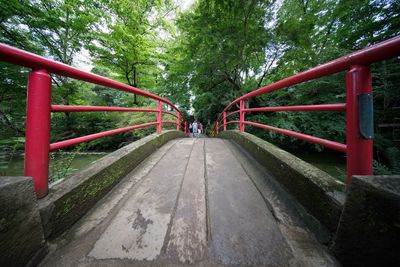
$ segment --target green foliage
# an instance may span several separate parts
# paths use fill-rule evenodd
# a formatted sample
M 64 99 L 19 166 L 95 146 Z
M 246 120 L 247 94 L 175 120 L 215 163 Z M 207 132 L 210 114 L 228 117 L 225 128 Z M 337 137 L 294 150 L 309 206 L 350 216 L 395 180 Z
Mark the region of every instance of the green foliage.
M 376 160 L 374 160 L 373 163 L 373 171 L 375 175 L 389 175 L 393 174 L 389 169 L 388 167 L 380 163 Z
M 11 137 L 11 138 L 0 140 L 0 175 L 5 175 L 10 163 L 13 159 L 17 152 L 23 149 L 25 139 L 21 137 Z
M 208 0 L 197 2 L 193 10 L 181 13 L 177 21 L 177 34 L 170 46 L 171 59 L 166 69 L 168 88 L 190 98 L 197 118 L 204 121 L 214 120 L 226 105 L 239 96 L 265 85 L 270 84 L 372 44 L 400 34 L 400 4 L 396 1 L 356 0 L 358 1 L 283 0 L 281 5 L 267 1 L 216 1 Z M 373 77 L 376 135 L 375 149 L 378 156 L 392 169 L 398 169 L 396 164 L 398 144 L 394 137 L 396 129 L 383 125 L 398 124 L 399 88 L 399 60 L 396 58 L 372 65 Z M 345 72 L 333 75 L 253 98 L 247 103 L 251 107 L 336 103 L 345 102 Z M 327 139 L 345 143 L 345 115 L 338 113 L 275 112 L 277 113 L 256 113 L 246 114 L 247 120 L 296 131 Z M 286 148 L 295 149 L 308 149 L 320 151 L 322 147 L 276 133 L 246 126 L 247 131 Z M 393 151 L 387 148 L 396 147 Z M 227 127 L 234 128 L 235 124 Z
M 81 143 L 81 145 L 75 147 L 73 151 L 69 153 L 66 153 L 62 151 L 61 150 L 56 152 L 50 153 L 50 161 L 51 159 L 52 163 L 50 166 L 49 173 L 49 183 L 53 183 L 71 174 L 75 170 L 71 168 L 72 161 L 73 161 L 77 154 L 78 153 L 83 149 L 85 145 Z
M 115 74 L 115 78 L 132 86 L 144 88 L 154 92 L 159 86 L 160 76 L 160 53 L 156 50 L 160 48 L 161 41 L 157 35 L 157 31 L 161 31 L 167 22 L 162 18 L 169 12 L 170 6 L 169 1 L 149 1 L 139 0 L 135 1 L 126 0 L 112 1 L 108 6 L 108 11 L 103 19 L 102 25 L 105 31 L 95 34 L 95 41 L 91 43 L 88 47 L 96 64 L 105 68 L 111 71 Z M 139 104 L 135 94 L 133 105 Z
M 171 0 L 120 0 L 116 1 L 102 0 L 0 0 L 2 7 L 0 11 L 0 41 L 75 66 L 79 57 L 87 50 L 90 54 L 94 65 L 92 72 L 153 92 L 177 104 L 188 119 L 192 109 L 195 117 L 210 129 L 218 113 L 233 100 L 241 95 L 367 46 L 400 34 L 400 1 L 382 0 L 285 0 L 281 1 L 263 0 L 197 0 L 192 8 L 180 13 Z M 376 160 L 375 169 L 399 173 L 400 168 L 399 129 L 399 109 L 400 99 L 399 58 L 372 64 L 375 113 L 375 133 L 374 148 Z M 133 107 L 155 107 L 155 102 L 136 95 L 53 75 L 52 103 L 59 104 Z M 333 103 L 345 102 L 345 72 L 333 75 L 273 92 L 251 99 L 246 105 L 253 107 Z M 93 113 L 60 113 L 52 115 L 52 142 L 155 120 L 155 114 L 97 112 Z M 259 113 L 246 113 L 247 120 L 296 131 L 345 143 L 345 116 L 340 113 L 283 112 Z M 27 70 L 0 62 L 0 138 L 5 139 L 24 135 Z M 155 128 L 148 128 L 91 141 L 85 149 L 104 150 L 113 149 L 153 132 Z M 279 134 L 247 126 L 248 131 L 281 146 L 292 149 L 322 150 L 322 147 Z M 176 120 L 165 115 L 163 120 Z M 165 125 L 165 129 L 175 127 Z M 232 124 L 228 128 L 238 127 Z
M 269 49 L 271 35 L 265 27 L 272 14 L 270 10 L 272 3 L 268 1 L 241 1 L 232 0 L 228 1 L 197 1 L 194 10 L 190 10 L 181 14 L 177 21 L 177 30 L 179 34 L 170 44 L 168 56 L 169 62 L 165 69 L 166 73 L 165 79 L 173 95 L 179 93 L 187 98 L 192 98 L 192 105 L 196 112 L 196 117 L 202 121 L 214 120 L 223 107 L 235 98 L 243 93 L 246 88 L 246 81 L 262 74 L 268 70 L 259 70 L 263 65 L 268 64 L 265 54 Z
M 75 65 L 85 49 L 89 49 L 95 65 L 92 72 L 124 82 L 134 86 L 139 86 L 157 93 L 161 85 L 160 66 L 162 41 L 156 33 L 169 27 L 166 18 L 172 7 L 169 0 L 158 1 L 130 0 L 111 1 L 105 0 L 61 0 L 17 1 L 2 1 L 0 24 L 0 41 L 51 58 L 69 65 Z M 86 105 L 130 107 L 135 106 L 154 106 L 154 102 L 141 97 L 116 90 L 86 83 L 63 77 L 53 75 L 52 103 L 64 105 Z M 8 64 L 0 63 L 0 134 L 2 138 L 24 136 L 27 74 L 27 70 Z M 142 122 L 154 121 L 154 114 L 148 115 L 127 113 L 123 114 L 97 112 L 99 113 L 60 113 L 52 114 L 52 142 L 126 126 Z M 87 149 L 107 150 L 117 148 L 122 144 L 133 141 L 155 130 L 151 128 L 108 137 L 91 142 Z M 127 119 L 131 116 L 136 119 Z
M 400 173 L 400 149 L 397 147 L 390 147 L 385 150 L 385 155 L 386 155 L 391 167 L 393 167 L 390 169 L 394 172 L 392 173 Z

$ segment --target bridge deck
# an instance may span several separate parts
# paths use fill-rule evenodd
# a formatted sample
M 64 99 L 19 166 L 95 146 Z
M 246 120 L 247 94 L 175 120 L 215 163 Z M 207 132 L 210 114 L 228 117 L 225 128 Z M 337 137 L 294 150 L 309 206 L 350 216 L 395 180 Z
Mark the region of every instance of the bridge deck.
M 45 266 L 227 266 L 338 266 L 336 260 L 317 242 L 315 238 L 306 228 L 302 220 L 305 215 L 275 183 L 268 172 L 260 166 L 247 154 L 231 142 L 220 139 L 180 139 L 171 141 L 162 147 L 122 180 L 122 181 L 67 233 L 52 243 L 50 253 L 40 265 Z

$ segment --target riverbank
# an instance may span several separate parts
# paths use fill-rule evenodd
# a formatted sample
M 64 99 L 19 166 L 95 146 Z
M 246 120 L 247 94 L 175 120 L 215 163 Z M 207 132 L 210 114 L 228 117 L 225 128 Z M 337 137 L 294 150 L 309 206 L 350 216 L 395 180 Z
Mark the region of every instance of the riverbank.
M 291 153 L 301 159 L 309 163 L 326 172 L 336 179 L 345 182 L 346 174 L 346 158 L 344 154 L 328 151 L 319 152 L 313 151 L 288 151 Z
M 71 175 L 84 168 L 90 164 L 103 157 L 110 152 L 57 152 L 50 154 L 50 167 L 49 165 L 50 176 L 60 176 L 60 174 L 64 174 L 65 177 Z M 3 171 L 2 175 L 13 176 L 22 176 L 24 173 L 24 154 L 18 154 L 13 157 L 9 164 L 7 169 Z M 59 179 L 64 178 L 62 177 L 56 177 Z

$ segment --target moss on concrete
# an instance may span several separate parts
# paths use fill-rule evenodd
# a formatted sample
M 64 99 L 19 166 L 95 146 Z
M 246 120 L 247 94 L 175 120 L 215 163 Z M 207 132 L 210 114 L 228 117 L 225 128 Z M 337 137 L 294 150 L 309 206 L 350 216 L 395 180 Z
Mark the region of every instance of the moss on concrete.
M 47 250 L 44 240 L 43 232 L 39 214 L 33 182 L 31 177 L 0 177 L 0 266 L 25 266 L 31 262 L 31 265 L 38 262 L 34 260 L 40 260 L 43 255 Z
M 99 160 L 92 165 L 58 184 L 50 190 L 49 196 L 39 201 L 39 205 L 46 237 L 54 238 L 67 229 L 87 212 L 100 199 L 124 177 L 146 158 L 158 148 L 168 141 L 175 138 L 184 137 L 183 132 L 171 131 L 166 131 L 159 135 L 154 134 L 130 144 L 110 154 Z
M 247 133 L 241 133 L 238 131 L 227 131 L 219 133 L 219 137 L 230 139 L 237 143 L 245 149 L 259 162 L 274 174 L 277 180 L 316 218 L 331 231 L 335 231 L 337 226 L 342 209 L 342 204 L 333 197 L 339 192 L 344 192 L 344 184 L 329 175 L 321 170 L 307 163 L 287 152 L 257 137 Z
M 332 250 L 344 266 L 398 266 L 400 262 L 400 195 L 400 176 L 353 176 L 352 181 L 346 202 L 343 210 Z

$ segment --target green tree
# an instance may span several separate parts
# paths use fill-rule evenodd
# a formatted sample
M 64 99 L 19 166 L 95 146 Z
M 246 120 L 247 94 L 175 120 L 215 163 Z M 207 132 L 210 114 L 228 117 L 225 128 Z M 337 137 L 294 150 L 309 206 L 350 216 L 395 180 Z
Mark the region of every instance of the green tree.
M 269 77 L 268 84 L 281 79 L 375 43 L 390 38 L 399 34 L 400 12 L 399 3 L 395 1 L 377 1 L 369 0 L 351 1 L 285 0 L 279 10 L 275 29 L 281 45 L 285 47 L 285 52 L 278 60 L 276 66 Z M 387 148 L 394 148 L 398 151 L 398 143 L 392 139 L 395 130 L 391 127 L 385 128 L 380 126 L 391 125 L 396 121 L 396 108 L 399 102 L 399 81 L 395 74 L 399 70 L 397 58 L 372 65 L 375 113 L 376 137 L 374 141 L 376 154 L 393 167 L 392 160 L 398 157 L 399 153 Z M 344 72 L 296 86 L 260 98 L 263 106 L 332 103 L 345 102 L 345 81 Z M 258 114 L 253 118 L 261 122 L 306 133 L 333 140 L 345 142 L 345 125 L 344 116 L 333 113 L 318 113 L 320 114 L 283 112 L 274 114 Z M 287 147 L 312 146 L 301 141 L 276 134 L 253 129 L 254 133 Z
M 91 0 L 87 1 L 77 0 L 52 0 L 30 1 L 8 1 L 1 5 L 5 7 L 1 13 L 0 25 L 1 41 L 5 42 L 23 49 L 37 53 L 72 66 L 74 60 L 81 51 L 85 44 L 91 40 L 91 32 L 96 31 L 96 24 L 100 16 L 99 2 Z M 26 91 L 27 72 L 18 67 L 2 64 L 3 70 L 0 74 L 7 78 L 1 80 L 6 82 L 1 86 L 2 94 L 0 101 L 4 101 L 12 98 L 18 108 L 25 110 L 24 102 Z M 78 99 L 75 95 L 82 83 L 71 81 L 70 79 L 53 75 L 53 82 L 56 88 L 53 92 L 53 102 L 65 104 L 73 104 L 73 99 Z M 21 112 L 9 112 L 7 109 L 15 105 L 3 105 L 1 115 L 2 119 L 9 127 L 18 129 L 22 132 L 21 127 L 13 126 L 11 121 L 17 121 L 25 116 L 21 116 Z M 66 113 L 67 121 L 67 125 L 72 125 L 69 114 Z M 18 93 L 22 97 L 15 97 Z M 11 91 L 10 85 L 14 86 Z M 18 84 L 17 89 L 14 84 Z
M 171 79 L 172 88 L 182 88 L 184 95 L 193 97 L 193 106 L 198 117 L 202 120 L 213 119 L 222 108 L 238 96 L 250 89 L 249 83 L 257 84 L 261 82 L 269 70 L 274 57 L 272 51 L 278 53 L 279 49 L 273 48 L 272 37 L 267 26 L 272 17 L 272 1 L 209 1 L 197 1 L 193 11 L 188 11 L 180 15 L 177 23 L 179 36 L 175 42 L 173 49 L 169 51 L 174 59 L 167 67 L 167 80 Z
M 27 80 L 27 70 L 6 63 L 0 62 L 0 130 L 0 139 L 12 136 L 20 136 L 24 134 L 26 88 Z M 37 53 L 42 53 L 43 49 L 38 46 L 31 31 L 26 23 L 25 19 L 36 13 L 36 8 L 31 5 L 30 1 L 26 0 L 22 1 L 14 0 L 0 2 L 1 7 L 0 12 L 0 42 L 4 43 Z
M 166 22 L 163 18 L 168 14 L 170 7 L 169 1 L 151 1 L 137 0 L 135 1 L 123 0 L 121 1 L 114 1 L 109 4 L 109 11 L 105 20 L 104 31 L 100 33 L 96 34 L 96 39 L 89 47 L 96 64 L 107 68 L 116 74 L 115 78 L 124 82 L 134 87 L 139 87 L 154 91 L 158 86 L 160 78 L 159 59 L 159 51 L 160 41 L 156 31 L 161 29 Z M 133 103 L 128 102 L 129 105 L 139 105 L 135 94 Z

